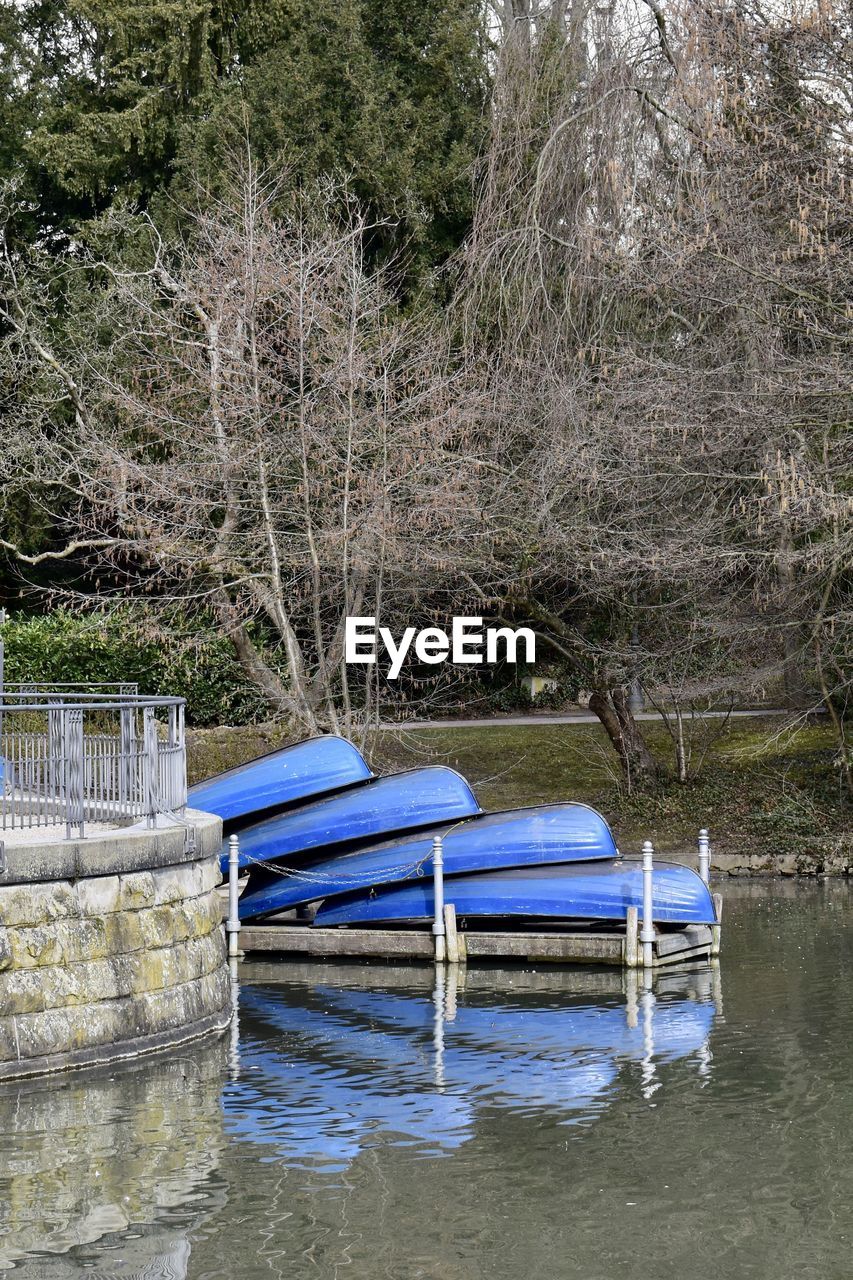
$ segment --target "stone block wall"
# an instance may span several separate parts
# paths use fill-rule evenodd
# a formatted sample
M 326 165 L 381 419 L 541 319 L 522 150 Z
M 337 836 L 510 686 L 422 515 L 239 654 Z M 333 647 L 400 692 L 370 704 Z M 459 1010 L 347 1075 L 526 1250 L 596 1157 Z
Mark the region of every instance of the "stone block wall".
M 218 859 L 221 831 L 219 820 L 196 814 L 196 852 L 185 852 L 185 829 L 174 832 L 175 861 L 170 864 L 165 832 L 128 834 L 119 864 L 136 868 L 115 873 L 13 883 L 15 861 L 0 882 L 0 1079 L 111 1060 L 163 1047 L 224 1027 L 230 1014 L 230 985 L 221 920 Z M 103 850 L 84 850 L 99 868 L 107 861 Z M 151 842 L 156 841 L 157 854 L 149 859 Z M 160 864 L 146 868 L 146 858 Z M 121 833 L 109 837 L 121 842 Z

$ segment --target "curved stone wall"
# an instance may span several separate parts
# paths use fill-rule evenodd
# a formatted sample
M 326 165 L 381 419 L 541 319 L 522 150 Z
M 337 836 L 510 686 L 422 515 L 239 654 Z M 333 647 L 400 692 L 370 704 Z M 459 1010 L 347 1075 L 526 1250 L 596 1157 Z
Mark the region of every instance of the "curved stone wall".
M 192 811 L 187 814 L 188 827 L 173 825 L 153 831 L 135 827 L 80 841 L 6 843 L 0 882 L 0 1079 L 60 1070 L 153 1051 L 225 1027 L 230 1015 L 230 987 L 218 892 L 221 824 L 218 818 Z

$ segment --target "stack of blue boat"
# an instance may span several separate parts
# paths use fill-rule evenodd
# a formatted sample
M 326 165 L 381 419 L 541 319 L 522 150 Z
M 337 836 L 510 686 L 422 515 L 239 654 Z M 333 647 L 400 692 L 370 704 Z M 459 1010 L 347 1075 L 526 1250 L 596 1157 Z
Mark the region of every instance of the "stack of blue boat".
M 189 793 L 192 806 L 221 816 L 225 835 L 238 834 L 241 869 L 249 874 L 240 902 L 241 920 L 257 919 L 312 905 L 315 926 L 417 923 L 432 919 L 434 909 L 432 853 L 434 836 L 441 835 L 447 896 L 462 919 L 538 920 L 625 922 L 628 907 L 643 905 L 641 863 L 621 858 L 606 820 L 588 805 L 566 802 L 484 814 L 467 782 L 450 767 L 432 766 L 376 777 L 352 743 L 332 735 L 311 739 L 264 756 L 196 785 Z M 708 887 L 690 868 L 656 861 L 653 880 L 653 918 L 663 924 L 713 923 L 716 917 Z M 227 849 L 223 847 L 222 868 L 227 869 Z

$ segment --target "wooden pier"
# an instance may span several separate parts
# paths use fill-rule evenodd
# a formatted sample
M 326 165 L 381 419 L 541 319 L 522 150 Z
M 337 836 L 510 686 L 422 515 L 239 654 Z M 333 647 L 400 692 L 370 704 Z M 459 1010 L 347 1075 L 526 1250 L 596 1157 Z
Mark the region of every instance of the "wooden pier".
M 317 958 L 350 958 L 433 962 L 437 959 L 450 963 L 487 963 L 502 960 L 556 964 L 602 965 L 635 968 L 642 967 L 642 946 L 638 945 L 636 912 L 627 929 L 607 931 L 588 929 L 535 928 L 498 931 L 481 929 L 457 930 L 452 918 L 446 920 L 444 956 L 437 956 L 437 940 L 431 930 L 407 928 L 316 927 L 292 918 L 280 918 L 260 924 L 244 924 L 239 935 L 240 950 L 247 954 L 263 953 Z M 696 925 L 682 928 L 658 930 L 652 948 L 652 968 L 706 961 L 719 951 L 719 926 Z

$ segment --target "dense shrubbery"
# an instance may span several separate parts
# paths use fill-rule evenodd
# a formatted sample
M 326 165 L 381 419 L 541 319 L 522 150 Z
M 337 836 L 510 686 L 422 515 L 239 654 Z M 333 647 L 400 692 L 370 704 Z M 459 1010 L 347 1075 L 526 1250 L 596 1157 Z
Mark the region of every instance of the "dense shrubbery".
M 231 644 L 213 631 L 191 642 L 182 640 L 179 629 L 171 634 L 129 613 L 109 616 L 77 616 L 63 610 L 44 615 L 12 617 L 0 629 L 5 645 L 5 678 L 7 682 L 103 682 L 122 681 L 138 683 L 141 692 L 186 697 L 188 721 L 197 726 L 253 723 L 268 712 L 258 692 L 248 685 L 234 656 Z

